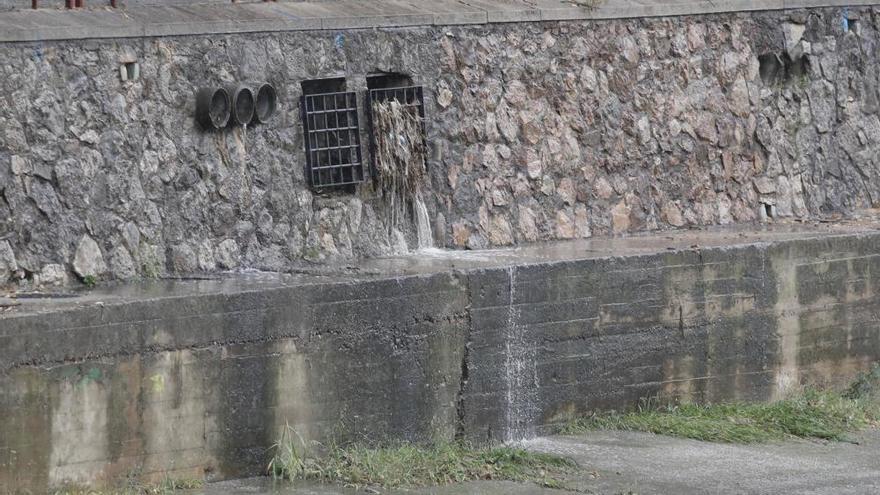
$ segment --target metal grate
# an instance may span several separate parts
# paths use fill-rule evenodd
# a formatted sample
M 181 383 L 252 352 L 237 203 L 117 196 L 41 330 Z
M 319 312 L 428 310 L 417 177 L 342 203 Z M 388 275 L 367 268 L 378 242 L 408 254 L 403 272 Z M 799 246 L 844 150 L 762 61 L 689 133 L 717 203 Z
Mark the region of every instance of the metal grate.
M 374 100 L 382 102 L 396 100 L 400 103 L 408 107 L 416 107 L 422 126 L 422 133 L 423 139 L 426 139 L 425 120 L 425 112 L 422 86 L 408 86 L 403 87 L 374 89 L 368 90 L 368 97 L 367 106 L 370 123 L 370 147 L 374 171 L 376 167 L 376 134 L 373 122 L 372 109 Z
M 356 92 L 336 92 L 302 96 L 304 134 L 307 158 L 307 173 L 312 187 L 325 187 L 347 185 L 363 182 L 365 178 L 361 155 Z

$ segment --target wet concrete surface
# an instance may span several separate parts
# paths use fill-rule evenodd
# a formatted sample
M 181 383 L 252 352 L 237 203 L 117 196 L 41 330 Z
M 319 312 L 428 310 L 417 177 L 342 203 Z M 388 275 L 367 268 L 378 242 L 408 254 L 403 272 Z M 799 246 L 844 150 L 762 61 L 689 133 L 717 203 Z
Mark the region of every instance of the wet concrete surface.
M 526 265 L 558 261 L 568 261 L 635 256 L 729 246 L 729 247 L 880 231 L 880 220 L 873 211 L 860 218 L 832 223 L 780 223 L 757 226 L 734 226 L 650 233 L 620 237 L 596 237 L 588 239 L 531 244 L 517 247 L 471 251 L 432 248 L 404 255 L 369 259 L 347 264 L 305 266 L 293 273 L 262 272 L 253 270 L 204 274 L 150 281 L 119 283 L 102 283 L 96 288 L 53 289 L 45 292 L 0 293 L 0 316 L 44 313 L 85 306 L 121 304 L 137 300 L 256 291 L 278 288 L 326 283 L 421 275 L 451 271 L 463 271 Z
M 801 440 L 770 444 L 746 445 L 715 444 L 634 432 L 594 432 L 586 435 L 544 437 L 525 442 L 524 446 L 530 450 L 566 456 L 576 461 L 580 468 L 563 482 L 566 489 L 547 489 L 533 484 L 489 481 L 407 490 L 360 489 L 331 485 L 276 482 L 262 477 L 208 485 L 203 493 L 215 495 L 258 494 L 263 495 L 350 495 L 373 493 L 392 495 L 442 495 L 465 494 L 488 495 L 553 494 L 583 493 L 595 494 L 757 494 L 863 495 L 880 493 L 880 430 L 870 430 L 853 436 L 854 442 L 822 442 Z

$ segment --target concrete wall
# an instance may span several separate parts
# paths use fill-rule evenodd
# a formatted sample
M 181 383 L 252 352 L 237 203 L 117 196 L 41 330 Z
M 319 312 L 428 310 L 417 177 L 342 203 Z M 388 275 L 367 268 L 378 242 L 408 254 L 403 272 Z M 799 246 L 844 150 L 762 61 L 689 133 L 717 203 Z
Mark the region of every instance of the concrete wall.
M 877 249 L 880 233 L 808 236 L 795 240 L 616 257 L 565 260 L 400 277 L 336 281 L 305 277 L 264 289 L 231 282 L 180 282 L 119 295 L 105 303 L 73 304 L 0 314 L 0 491 L 27 489 L 38 492 L 67 483 L 111 484 L 127 478 L 196 477 L 220 478 L 262 473 L 279 430 L 288 423 L 308 439 L 327 440 L 449 439 L 458 436 L 478 441 L 522 438 L 587 411 L 632 407 L 643 397 L 692 400 L 764 400 L 782 396 L 802 383 L 841 384 L 880 358 Z
M 633 407 L 642 398 L 657 396 L 700 402 L 737 400 L 762 401 L 777 399 L 801 383 L 843 384 L 855 371 L 869 367 L 880 355 L 880 327 L 873 311 L 878 306 L 870 274 L 878 260 L 870 237 L 861 239 L 821 240 L 564 263 L 551 266 L 529 266 L 485 273 L 471 279 L 472 302 L 468 376 L 463 429 L 472 437 L 514 439 L 536 434 L 544 426 L 592 411 Z
M 312 192 L 304 179 L 304 153 L 298 103 L 302 79 L 345 75 L 349 88 L 363 91 L 367 74 L 385 70 L 408 73 L 426 87 L 431 158 L 425 196 L 437 245 L 468 248 L 717 224 L 760 222 L 768 211 L 777 217 L 824 218 L 875 205 L 880 195 L 876 157 L 880 133 L 876 18 L 871 7 L 637 19 L 400 28 L 1 44 L 0 49 L 0 189 L 0 279 L 23 286 L 61 284 L 71 280 L 76 260 L 103 279 L 246 268 L 282 271 L 306 262 L 341 260 L 397 252 L 416 245 L 412 218 L 393 226 L 387 204 L 371 183 L 352 192 Z M 194 121 L 194 91 L 198 86 L 244 80 L 271 80 L 279 89 L 282 110 L 272 124 L 216 134 L 202 132 Z M 124 82 L 118 76 L 120 63 L 139 61 L 141 80 Z M 782 65 L 777 75 L 761 77 L 759 55 Z M 362 116 L 364 156 L 369 161 L 366 118 Z M 851 18 L 852 29 L 843 31 L 843 13 Z
M 27 488 L 42 493 L 48 486 L 130 478 L 161 479 L 165 470 L 173 477 L 219 478 L 261 473 L 268 461 L 267 450 L 287 423 L 307 438 L 334 438 L 359 440 L 446 438 L 454 436 L 467 322 L 465 293 L 454 276 L 440 276 L 348 284 L 312 284 L 293 288 L 141 301 L 123 305 L 3 319 L 0 328 L 3 352 L 0 376 L 0 415 L 4 418 L 0 440 L 0 492 Z

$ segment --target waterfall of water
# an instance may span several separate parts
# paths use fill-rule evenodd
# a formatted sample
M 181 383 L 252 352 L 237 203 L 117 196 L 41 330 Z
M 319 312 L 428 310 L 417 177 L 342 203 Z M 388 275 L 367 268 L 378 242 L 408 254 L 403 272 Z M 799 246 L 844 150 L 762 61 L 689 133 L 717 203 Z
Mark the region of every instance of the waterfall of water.
M 507 322 L 505 336 L 505 367 L 504 371 L 506 394 L 505 427 L 504 438 L 506 442 L 516 441 L 533 435 L 536 416 L 538 395 L 537 352 L 534 344 L 528 341 L 525 330 L 519 322 L 519 311 L 515 304 L 516 296 L 516 268 L 512 266 L 508 269 L 509 291 Z
M 418 249 L 427 249 L 434 247 L 431 225 L 426 205 L 422 199 L 421 194 L 417 194 L 413 199 L 413 206 L 415 223 L 418 243 Z

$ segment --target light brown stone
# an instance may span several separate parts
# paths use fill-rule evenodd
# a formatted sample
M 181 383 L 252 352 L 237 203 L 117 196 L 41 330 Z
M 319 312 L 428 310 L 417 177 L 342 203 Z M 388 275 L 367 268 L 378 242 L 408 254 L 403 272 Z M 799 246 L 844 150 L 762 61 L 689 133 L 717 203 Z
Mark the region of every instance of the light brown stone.
M 513 237 L 511 227 L 507 219 L 500 214 L 492 215 L 490 227 L 488 231 L 489 240 L 492 245 L 508 245 L 513 243 Z
M 630 213 L 631 211 L 624 201 L 621 201 L 611 209 L 612 229 L 614 233 L 622 233 L 628 231 L 630 224 Z
M 603 177 L 599 177 L 596 181 L 595 186 L 595 190 L 596 196 L 602 199 L 608 199 L 615 193 L 610 183 Z
M 542 162 L 540 158 L 537 153 L 532 150 L 528 150 L 526 153 L 526 165 L 528 177 L 532 179 L 537 179 L 542 176 L 543 170 Z
M 754 180 L 754 185 L 756 190 L 761 194 L 771 194 L 776 192 L 776 183 L 771 179 L 767 177 L 759 177 Z
M 518 211 L 518 221 L 519 231 L 523 238 L 528 241 L 536 241 L 539 237 L 539 231 L 537 227 L 536 216 L 533 210 L 526 206 L 519 206 Z
M 586 206 L 579 203 L 575 209 L 575 224 L 577 237 L 582 238 L 587 238 L 592 236 L 589 220 L 588 212 Z
M 509 197 L 507 193 L 501 190 L 497 189 L 492 189 L 491 196 L 492 204 L 496 206 L 504 206 L 509 204 Z
M 447 175 L 449 186 L 453 189 L 457 187 L 458 179 L 460 168 L 458 165 L 453 165 L 448 168 Z
M 574 221 L 569 213 L 564 210 L 558 210 L 556 216 L 556 232 L 557 238 L 564 239 L 570 239 L 576 237 L 576 229 Z
M 452 225 L 452 232 L 453 242 L 455 246 L 460 247 L 464 247 L 467 245 L 468 239 L 470 236 L 470 230 L 465 223 L 459 222 Z
M 526 86 L 521 81 L 515 80 L 506 85 L 504 97 L 512 107 L 523 107 L 529 102 L 529 95 Z
M 574 182 L 569 178 L 562 178 L 557 187 L 557 193 L 564 203 L 568 205 L 574 205 L 576 198 L 576 192 Z
M 675 227 L 681 227 L 685 225 L 685 219 L 683 218 L 681 210 L 678 205 L 671 201 L 666 201 L 661 208 L 661 216 L 667 223 Z

